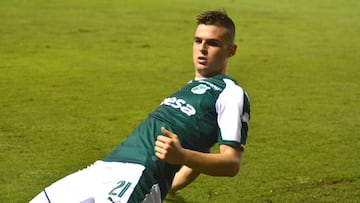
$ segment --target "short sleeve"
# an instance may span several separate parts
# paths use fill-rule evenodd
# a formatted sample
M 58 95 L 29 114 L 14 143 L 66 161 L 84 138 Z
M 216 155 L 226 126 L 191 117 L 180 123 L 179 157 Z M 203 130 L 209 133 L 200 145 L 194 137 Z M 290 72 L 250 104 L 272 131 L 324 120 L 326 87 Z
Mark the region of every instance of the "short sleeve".
M 219 96 L 216 102 L 216 109 L 218 116 L 217 120 L 220 130 L 219 136 L 218 140 L 219 144 L 224 144 L 232 146 L 236 148 L 241 148 L 246 142 L 247 133 L 249 120 L 250 120 L 250 109 L 248 97 L 245 91 L 238 85 L 233 81 L 229 79 L 223 79 L 226 85 L 223 91 Z

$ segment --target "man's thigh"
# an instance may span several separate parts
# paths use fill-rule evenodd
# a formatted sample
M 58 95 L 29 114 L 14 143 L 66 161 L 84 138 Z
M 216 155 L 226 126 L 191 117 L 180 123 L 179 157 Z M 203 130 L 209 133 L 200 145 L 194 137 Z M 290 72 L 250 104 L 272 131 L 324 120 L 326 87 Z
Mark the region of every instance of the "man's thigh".
M 53 203 L 62 202 L 82 202 L 90 203 L 94 200 L 96 203 L 107 202 L 127 202 L 141 176 L 144 169 L 144 166 L 138 164 L 111 162 L 97 161 L 92 165 L 84 169 L 69 175 L 52 184 L 31 201 L 31 203 L 49 202 Z

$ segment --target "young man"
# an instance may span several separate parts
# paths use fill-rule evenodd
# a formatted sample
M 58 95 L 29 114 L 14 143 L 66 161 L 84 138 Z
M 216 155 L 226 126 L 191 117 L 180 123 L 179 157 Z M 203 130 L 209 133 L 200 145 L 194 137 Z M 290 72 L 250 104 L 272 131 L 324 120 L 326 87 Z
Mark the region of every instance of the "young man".
M 193 47 L 193 61 L 195 68 L 195 79 L 189 82 L 177 92 L 166 98 L 156 110 L 136 128 L 128 138 L 102 160 L 97 162 L 85 169 L 72 174 L 56 182 L 47 188 L 31 201 L 32 203 L 45 202 L 140 202 L 161 202 L 172 187 L 172 193 L 186 186 L 201 173 L 213 176 L 234 176 L 238 173 L 241 163 L 242 155 L 247 136 L 248 124 L 250 117 L 250 104 L 246 93 L 233 79 L 227 76 L 227 63 L 229 58 L 235 54 L 237 47 L 234 42 L 235 28 L 233 21 L 223 11 L 209 11 L 198 15 Z M 220 153 L 209 153 L 209 149 L 217 142 L 220 146 Z

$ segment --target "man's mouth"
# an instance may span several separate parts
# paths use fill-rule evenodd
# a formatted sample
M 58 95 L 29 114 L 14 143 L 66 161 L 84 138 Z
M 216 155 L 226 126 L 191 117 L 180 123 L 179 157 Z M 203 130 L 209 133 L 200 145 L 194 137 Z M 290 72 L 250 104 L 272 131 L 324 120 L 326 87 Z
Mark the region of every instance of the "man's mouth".
M 208 64 L 207 63 L 207 58 L 205 57 L 200 56 L 199 58 L 198 56 L 198 63 L 204 65 Z

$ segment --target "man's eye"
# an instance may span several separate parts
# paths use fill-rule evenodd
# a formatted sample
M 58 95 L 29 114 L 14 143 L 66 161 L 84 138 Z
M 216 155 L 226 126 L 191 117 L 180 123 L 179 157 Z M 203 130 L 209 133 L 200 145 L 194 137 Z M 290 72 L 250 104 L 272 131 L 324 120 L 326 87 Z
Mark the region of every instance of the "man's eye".
M 213 46 L 217 47 L 221 46 L 219 45 L 221 44 L 216 41 L 209 41 L 207 42 L 209 46 Z
M 200 39 L 194 39 L 194 42 L 198 44 L 202 43 L 202 40 Z

